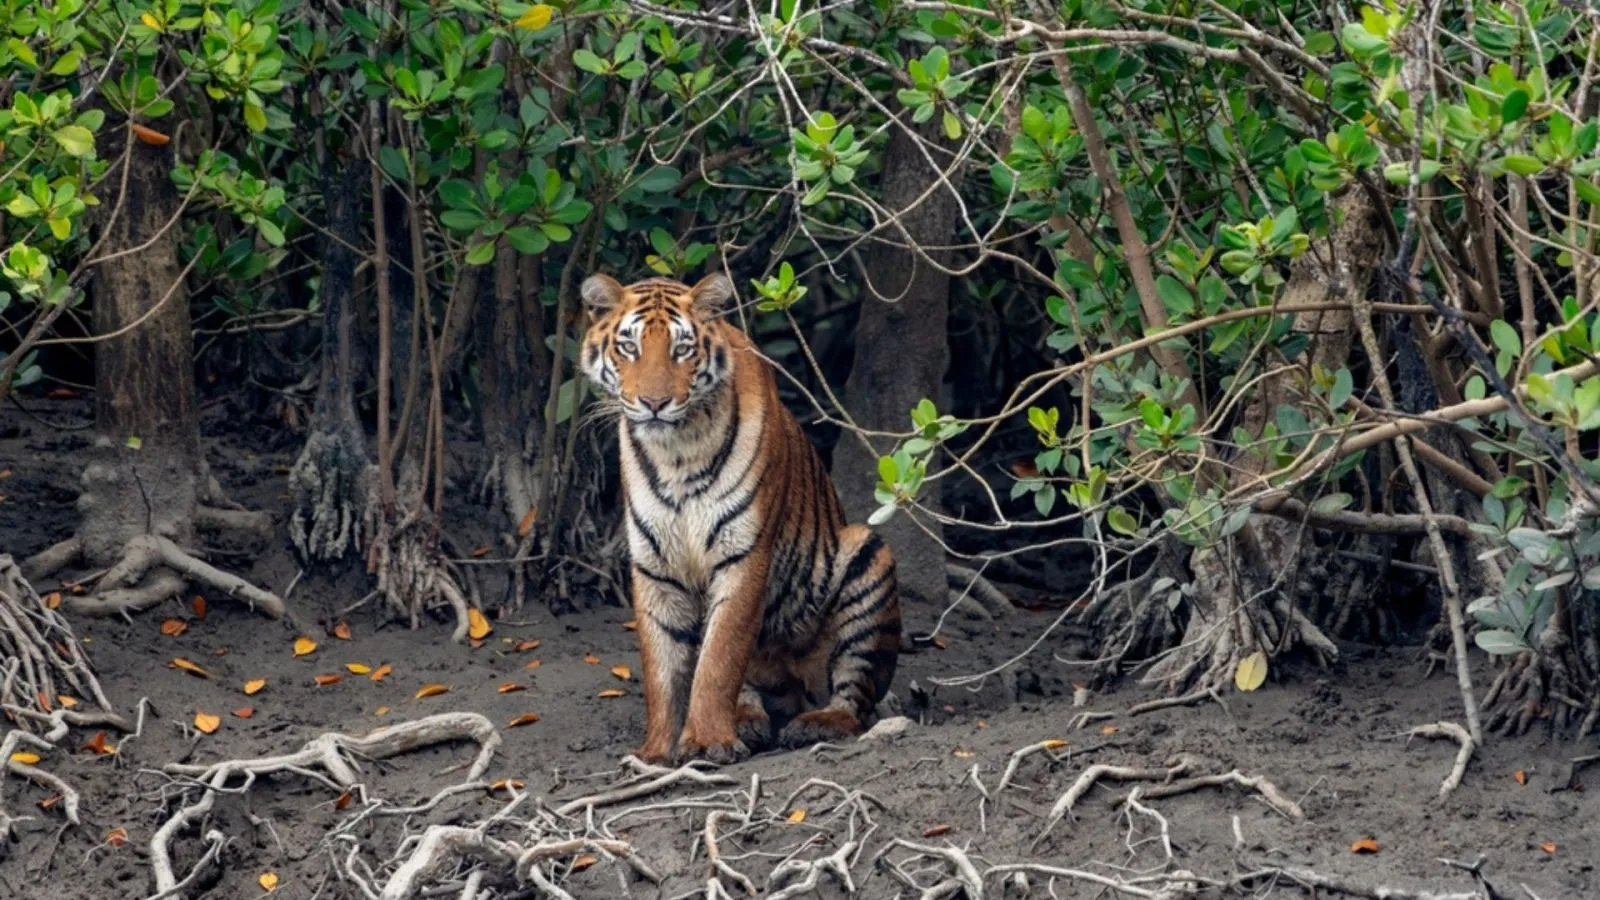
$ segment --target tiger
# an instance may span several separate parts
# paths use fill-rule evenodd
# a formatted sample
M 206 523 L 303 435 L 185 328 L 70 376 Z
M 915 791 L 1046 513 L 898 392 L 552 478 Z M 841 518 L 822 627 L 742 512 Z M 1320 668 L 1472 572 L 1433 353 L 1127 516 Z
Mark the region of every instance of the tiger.
M 774 370 L 747 335 L 721 317 L 735 289 L 726 274 L 710 273 L 693 286 L 661 277 L 624 285 L 606 274 L 592 274 L 579 285 L 587 323 L 578 366 L 618 415 L 621 486 L 646 711 L 644 741 L 634 756 L 648 762 L 706 760 L 724 765 L 770 749 L 790 749 L 859 735 L 870 723 L 894 676 L 901 639 L 901 614 L 894 560 L 886 543 L 864 525 L 848 524 L 822 459 L 779 397 Z

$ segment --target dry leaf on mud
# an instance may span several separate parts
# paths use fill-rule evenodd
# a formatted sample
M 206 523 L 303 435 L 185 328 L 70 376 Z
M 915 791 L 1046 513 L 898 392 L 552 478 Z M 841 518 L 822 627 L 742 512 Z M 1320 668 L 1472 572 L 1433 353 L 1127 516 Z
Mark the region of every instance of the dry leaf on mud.
M 169 668 L 175 668 L 180 669 L 196 676 L 211 679 L 212 675 L 196 664 L 189 660 L 179 657 L 171 660 L 168 664 Z
M 47 608 L 52 609 L 58 609 L 62 600 L 60 592 L 51 592 L 43 598 Z
M 449 688 L 442 684 L 433 683 L 425 685 L 416 692 L 415 699 L 421 699 L 442 694 L 448 692 Z
M 36 698 L 37 702 L 41 709 L 47 712 L 53 712 L 53 707 L 48 697 L 42 692 L 36 692 Z
M 1112 735 L 1118 733 L 1121 729 L 1117 726 L 1113 725 L 1106 725 L 1101 727 L 1101 733 L 1104 735 Z
M 521 691 L 527 689 L 524 685 L 514 682 L 507 682 L 499 685 L 497 689 L 498 693 L 509 693 Z
M 942 823 L 926 829 L 923 833 L 923 838 L 931 838 L 941 836 L 951 831 L 952 825 Z
M 480 642 L 494 630 L 482 612 L 476 608 L 469 607 L 467 611 L 469 623 L 469 637 Z
M 1380 852 L 1380 846 L 1373 838 L 1369 837 L 1354 841 L 1350 847 L 1350 852 L 1357 854 L 1374 854 Z
M 963 759 L 968 759 L 972 758 L 976 755 L 974 751 L 958 749 L 954 751 L 954 756 Z
M 386 706 L 380 706 L 375 710 L 374 715 L 380 717 L 390 713 L 390 707 Z
M 119 848 L 127 842 L 128 838 L 128 833 L 126 829 L 122 827 L 117 827 L 108 832 L 105 839 L 107 844 L 113 847 Z
M 317 649 L 317 643 L 308 637 L 302 636 L 295 640 L 293 647 L 294 655 L 297 657 L 307 655 L 313 652 Z
M 258 883 L 263 890 L 269 892 L 274 892 L 279 883 L 279 878 L 274 872 L 267 872 L 260 875 L 258 879 Z
M 48 810 L 54 807 L 60 803 L 62 799 L 62 795 L 53 795 L 38 801 L 38 806 L 44 810 Z
M 352 640 L 352 635 L 350 627 L 347 622 L 341 621 L 333 628 L 333 634 L 336 638 L 347 641 Z
M 603 698 L 613 698 L 625 696 L 626 692 L 620 689 L 607 689 L 599 692 L 598 697 Z
M 525 788 L 525 782 L 519 780 L 509 779 L 502 779 L 490 785 L 489 790 L 491 792 L 510 789 L 520 790 Z
M 98 755 L 110 755 L 116 752 L 115 748 L 108 745 L 105 731 L 99 731 L 89 741 L 84 744 L 82 749 L 90 750 L 94 752 Z
M 538 659 L 530 660 L 525 666 L 525 669 L 530 670 L 538 669 L 542 665 L 542 661 Z
M 194 717 L 193 722 L 197 730 L 205 734 L 211 734 L 217 731 L 221 723 L 221 718 L 218 716 L 197 711 Z
M 591 665 L 596 665 L 600 663 L 599 658 L 591 654 L 585 656 L 583 659 L 584 662 Z
M 482 558 L 486 556 L 490 553 L 492 548 L 489 546 L 480 546 L 473 549 L 471 552 L 472 558 Z
M 526 537 L 531 531 L 533 525 L 537 517 L 538 509 L 535 507 L 527 511 L 519 523 L 516 532 L 519 538 Z
M 1545 842 L 1540 845 L 1542 850 L 1548 854 L 1555 854 L 1558 849 L 1558 845 L 1553 842 Z
M 346 663 L 345 668 L 351 673 L 357 675 L 367 675 L 372 673 L 372 668 L 367 665 L 359 663 Z
M 598 861 L 597 857 L 590 855 L 583 855 L 576 858 L 573 862 L 572 867 L 572 871 L 577 872 L 582 871 L 593 865 Z
M 392 672 L 392 668 L 390 664 L 384 663 L 377 668 L 371 675 L 371 679 L 376 682 L 381 681 Z
M 537 713 L 528 712 L 520 715 L 510 721 L 507 727 L 519 727 L 537 722 L 541 719 Z
M 1268 658 L 1263 651 L 1257 650 L 1240 661 L 1235 671 L 1235 682 L 1237 689 L 1243 692 L 1252 692 L 1260 688 L 1265 681 L 1268 673 Z
M 327 686 L 339 683 L 343 680 L 343 676 L 336 674 L 322 674 L 314 677 L 314 683 L 319 686 Z
M 805 808 L 797 808 L 786 817 L 786 821 L 793 824 L 798 824 L 805 821 L 807 814 Z
M 1514 780 L 1520 785 L 1525 785 L 1527 781 L 1527 776 L 1525 771 L 1519 769 L 1514 772 Z
M 161 634 L 173 637 L 179 636 L 187 630 L 188 624 L 181 619 L 169 618 L 162 622 L 160 629 Z
M 70 709 L 75 707 L 80 703 L 77 699 L 69 695 L 57 695 L 57 700 L 62 707 Z
M 1053 751 L 1061 749 L 1068 745 L 1067 740 L 1057 739 L 1048 739 L 1040 742 L 1040 746 L 1047 751 Z
M 625 665 L 618 665 L 611 668 L 611 673 L 616 677 L 625 681 L 631 679 L 631 669 Z
M 533 639 L 531 640 L 524 640 L 517 642 L 512 649 L 517 652 L 521 652 L 536 649 L 542 644 L 542 640 Z
M 266 679 L 254 679 L 244 683 L 243 690 L 246 695 L 254 695 L 263 689 L 266 685 Z
M 231 712 L 235 717 L 243 719 L 249 719 L 253 717 L 255 711 L 253 706 L 248 706 L 235 709 Z
M 10 761 L 16 763 L 24 765 L 34 765 L 40 762 L 41 758 L 38 754 L 27 752 L 14 752 L 9 757 Z
M 203 595 L 193 595 L 191 602 L 191 608 L 197 619 L 205 619 L 208 607 L 206 599 Z
M 933 638 L 932 643 L 937 649 L 944 650 L 948 648 L 948 642 L 942 638 Z
M 350 791 L 346 790 L 335 800 L 335 810 L 342 811 L 349 806 L 353 799 L 353 795 Z

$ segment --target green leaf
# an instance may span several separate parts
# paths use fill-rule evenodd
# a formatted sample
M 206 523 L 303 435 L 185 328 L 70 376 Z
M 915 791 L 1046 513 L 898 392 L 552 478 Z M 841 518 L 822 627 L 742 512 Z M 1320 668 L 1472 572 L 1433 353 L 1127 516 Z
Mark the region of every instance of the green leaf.
M 1162 274 L 1157 278 L 1157 286 L 1159 298 L 1170 313 L 1177 315 L 1188 315 L 1194 312 L 1194 297 L 1187 287 L 1170 275 Z
M 899 466 L 891 456 L 879 456 L 877 467 L 880 482 L 886 485 L 893 485 L 899 482 Z
M 1107 512 L 1107 523 L 1114 531 L 1127 536 L 1135 536 L 1138 532 L 1138 524 L 1135 518 L 1121 507 L 1111 507 Z
M 1385 178 L 1389 183 L 1397 185 L 1404 185 L 1409 183 L 1411 172 L 1411 162 L 1399 162 L 1386 165 L 1383 172 Z M 1419 160 L 1418 165 L 1418 184 L 1426 183 L 1432 180 L 1442 169 L 1442 163 L 1435 160 Z
M 1511 91 L 1507 94 L 1502 104 L 1501 115 L 1503 121 L 1508 124 L 1519 120 L 1525 112 L 1529 103 L 1529 94 L 1524 90 L 1519 88 Z
M 1330 407 L 1336 410 L 1344 406 L 1353 392 L 1353 379 L 1349 369 L 1342 368 L 1336 373 L 1334 384 L 1330 390 L 1328 400 Z
M 261 106 L 247 101 L 244 105 L 244 117 L 247 125 L 253 132 L 263 132 L 267 126 L 267 120 L 265 112 Z
M 551 240 L 558 243 L 562 243 L 571 239 L 573 233 L 567 226 L 556 222 L 544 222 L 539 226 L 541 231 Z
M 487 264 L 493 259 L 495 252 L 495 243 L 491 241 L 483 241 L 473 246 L 468 252 L 465 258 L 466 264 L 475 266 Z
M 638 189 L 647 193 L 659 193 L 668 191 L 675 187 L 682 177 L 681 173 L 677 168 L 669 166 L 657 166 L 645 173 L 634 185 Z
M 1545 164 L 1536 157 L 1524 154 L 1508 154 L 1499 160 L 1505 169 L 1518 175 L 1527 176 L 1536 175 L 1544 170 Z
M 142 440 L 139 436 L 130 435 L 125 438 L 125 446 L 134 450 L 140 450 L 142 447 Z
M 1475 636 L 1475 643 L 1486 652 L 1499 656 L 1514 655 L 1529 649 L 1525 643 L 1516 635 L 1508 631 L 1496 630 L 1480 630 Z
M 441 223 L 453 230 L 464 232 L 469 232 L 480 226 L 485 221 L 483 215 L 475 210 L 452 209 L 442 213 L 439 217 Z
M 1519 356 L 1522 351 L 1521 340 L 1515 328 L 1504 320 L 1496 320 L 1491 323 L 1490 331 L 1493 343 L 1501 351 L 1513 357 Z
M 92 155 L 94 151 L 94 134 L 81 125 L 68 125 L 53 131 L 52 136 L 65 152 L 74 157 L 86 157 Z
M 285 243 L 285 235 L 277 224 L 266 218 L 258 218 L 256 224 L 263 237 L 270 244 L 276 247 L 281 246 Z
M 1313 503 L 1312 509 L 1317 513 L 1328 514 L 1340 511 L 1350 506 L 1354 499 L 1351 494 L 1339 492 L 1322 496 Z
M 56 76 L 66 76 L 76 72 L 83 56 L 79 50 L 73 49 L 56 61 L 49 70 L 50 74 Z
M 575 66 L 591 73 L 604 75 L 608 70 L 608 64 L 593 52 L 585 48 L 580 48 L 574 51 L 572 59 Z

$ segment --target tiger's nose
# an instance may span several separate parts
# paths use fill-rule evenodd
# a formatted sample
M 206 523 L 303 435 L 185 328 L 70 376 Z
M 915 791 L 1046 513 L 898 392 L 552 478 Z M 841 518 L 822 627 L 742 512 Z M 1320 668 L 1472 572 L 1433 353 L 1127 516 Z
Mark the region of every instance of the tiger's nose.
M 640 403 L 653 413 L 659 413 L 665 409 L 671 402 L 671 397 L 649 397 L 640 395 L 637 399 Z

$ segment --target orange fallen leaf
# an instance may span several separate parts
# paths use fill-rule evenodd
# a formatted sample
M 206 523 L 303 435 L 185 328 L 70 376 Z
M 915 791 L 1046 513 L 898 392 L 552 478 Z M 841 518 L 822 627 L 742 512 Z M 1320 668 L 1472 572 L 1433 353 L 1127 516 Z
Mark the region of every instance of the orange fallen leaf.
M 1058 739 L 1048 739 L 1040 742 L 1040 746 L 1047 751 L 1055 751 L 1065 747 L 1069 744 L 1066 740 Z
M 266 679 L 254 679 L 244 683 L 243 690 L 246 695 L 253 695 L 261 691 L 266 685 Z
M 543 641 L 536 639 L 530 640 L 522 640 L 515 644 L 513 650 L 517 652 L 529 651 L 538 648 Z
M 952 825 L 940 823 L 927 829 L 923 833 L 923 838 L 931 838 L 940 836 L 945 834 L 952 830 Z
M 293 647 L 294 655 L 297 657 L 307 655 L 313 652 L 317 649 L 317 643 L 308 637 L 302 636 L 295 640 Z
M 973 758 L 976 755 L 974 751 L 958 749 L 954 751 L 954 755 L 958 758 L 965 759 Z
M 41 809 L 48 810 L 59 804 L 62 799 L 62 795 L 53 795 L 38 801 L 38 805 Z
M 127 842 L 128 838 L 128 833 L 126 829 L 122 827 L 117 827 L 108 832 L 106 838 L 106 843 L 113 847 L 119 848 Z
M 492 548 L 489 546 L 480 546 L 473 549 L 471 552 L 472 558 L 481 558 L 486 556 L 490 553 Z
M 797 808 L 786 817 L 786 821 L 792 824 L 798 824 L 805 821 L 808 812 L 803 808 Z
M 1542 850 L 1548 854 L 1554 855 L 1558 849 L 1558 845 L 1553 842 L 1545 842 L 1540 845 Z
M 205 734 L 211 734 L 217 731 L 221 724 L 221 720 L 219 716 L 197 711 L 193 720 L 195 727 L 201 732 Z
M 576 858 L 573 862 L 571 871 L 578 872 L 593 866 L 598 861 L 597 857 L 590 855 L 583 855 Z
M 108 746 L 106 733 L 103 730 L 95 734 L 89 741 L 84 744 L 82 749 L 90 750 L 94 752 L 98 755 L 110 755 L 116 752 L 115 748 Z
M 513 789 L 519 790 L 525 788 L 525 784 L 523 781 L 511 779 L 502 779 L 493 783 L 489 788 L 490 792 L 502 790 Z
M 170 140 L 170 136 L 138 123 L 130 123 L 130 129 L 139 140 L 144 143 L 157 146 L 166 145 Z
M 530 670 L 538 669 L 542 665 L 542 661 L 538 659 L 530 660 L 525 666 L 525 669 Z
M 314 676 L 314 683 L 319 686 L 327 686 L 339 683 L 343 680 L 343 676 L 336 674 L 323 674 Z
M 271 872 L 262 873 L 258 878 L 258 883 L 263 890 L 269 892 L 274 892 L 279 883 L 279 878 L 275 873 Z
M 537 722 L 541 719 L 537 713 L 528 712 L 520 715 L 510 720 L 507 727 L 519 727 Z
M 616 677 L 625 681 L 631 679 L 631 669 L 625 665 L 618 665 L 611 668 L 611 673 Z
M 24 765 L 34 765 L 40 762 L 41 758 L 38 754 L 27 752 L 14 752 L 9 757 L 10 761 L 16 763 Z
M 367 675 L 372 673 L 372 668 L 367 665 L 359 663 L 347 663 L 345 667 L 350 673 L 358 675 Z
M 937 649 L 944 650 L 948 648 L 948 642 L 942 638 L 933 638 L 932 643 Z
M 515 682 L 507 682 L 499 685 L 497 689 L 499 693 L 508 693 L 522 691 L 527 688 L 523 685 Z
M 442 694 L 448 692 L 449 688 L 442 684 L 433 683 L 425 685 L 416 692 L 415 699 L 421 699 Z
M 196 676 L 210 679 L 212 676 L 201 667 L 189 660 L 180 657 L 172 659 L 168 664 L 169 668 L 175 668 L 180 669 Z
M 1121 729 L 1117 726 L 1113 725 L 1106 725 L 1101 728 L 1101 733 L 1104 735 L 1110 735 L 1118 733 Z
M 375 710 L 374 715 L 380 717 L 390 713 L 390 707 L 386 706 L 380 706 Z
M 525 537 L 531 532 L 532 527 L 536 520 L 538 511 L 537 507 L 533 507 L 528 510 L 519 522 L 516 532 L 519 538 Z
M 253 717 L 255 711 L 253 705 L 234 709 L 232 713 L 235 717 L 243 719 L 249 719 Z
M 207 612 L 207 602 L 204 596 L 198 594 L 193 596 L 191 603 L 191 608 L 197 619 L 205 619 Z
M 77 699 L 68 695 L 57 695 L 57 701 L 65 708 L 71 709 L 75 707 L 80 703 Z
M 54 388 L 47 392 L 46 396 L 50 399 L 73 399 L 79 396 L 78 392 L 69 388 Z
M 620 689 L 607 689 L 599 692 L 598 697 L 603 698 L 613 698 L 625 696 L 626 692 Z
M 341 621 L 333 628 L 332 632 L 335 637 L 339 639 L 348 641 L 352 639 L 352 635 L 350 627 L 347 622 Z
M 467 611 L 469 624 L 469 637 L 480 642 L 494 630 L 482 612 L 478 608 L 469 607 Z
M 42 691 L 36 693 L 36 699 L 40 708 L 47 712 L 53 712 L 53 707 L 48 697 Z
M 1380 852 L 1380 846 L 1373 838 L 1369 837 L 1354 841 L 1350 847 L 1350 852 L 1357 854 L 1374 854 Z
M 58 609 L 62 600 L 60 592 L 51 592 L 43 598 L 46 607 L 50 609 Z
M 182 620 L 174 618 L 168 618 L 161 623 L 160 630 L 161 634 L 174 637 L 179 636 L 187 630 L 188 624 Z
M 977 728 L 982 729 L 986 729 L 988 725 L 987 721 L 983 719 L 979 719 L 976 724 Z
M 1525 785 L 1527 781 L 1527 776 L 1525 771 L 1519 769 L 1514 772 L 1514 780 L 1520 785 Z
M 390 664 L 384 663 L 377 668 L 371 675 L 371 679 L 376 682 L 381 681 L 391 673 L 392 669 Z
M 599 658 L 591 654 L 585 656 L 583 659 L 584 662 L 591 665 L 596 665 L 600 663 Z
M 353 796 L 351 792 L 346 790 L 335 800 L 335 809 L 341 811 L 347 808 L 353 800 Z

